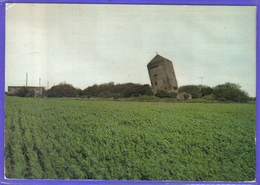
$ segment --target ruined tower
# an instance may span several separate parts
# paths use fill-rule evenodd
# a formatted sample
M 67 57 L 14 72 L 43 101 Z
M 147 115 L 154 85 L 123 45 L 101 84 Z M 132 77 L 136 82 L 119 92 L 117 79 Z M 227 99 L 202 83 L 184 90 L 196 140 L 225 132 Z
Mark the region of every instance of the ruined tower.
M 148 64 L 147 66 L 151 83 L 154 95 L 158 90 L 165 90 L 169 92 L 177 92 L 178 90 L 178 86 L 174 70 L 173 65 L 171 61 L 157 54 Z

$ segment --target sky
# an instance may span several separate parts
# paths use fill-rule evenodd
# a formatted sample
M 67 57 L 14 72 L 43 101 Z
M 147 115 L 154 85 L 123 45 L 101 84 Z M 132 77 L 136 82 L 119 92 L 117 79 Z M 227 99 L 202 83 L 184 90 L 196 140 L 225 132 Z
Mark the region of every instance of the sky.
M 211 87 L 228 82 L 239 84 L 253 98 L 256 94 L 256 7 L 250 6 L 192 6 L 158 5 L 113 5 L 79 4 L 70 5 L 66 4 L 17 4 L 6 4 L 6 50 L 5 73 L 5 90 L 9 86 L 21 86 L 26 85 L 26 73 L 28 73 L 28 86 L 39 86 L 39 78 L 41 78 L 41 86 L 47 87 L 49 81 L 49 88 L 60 83 L 65 82 L 81 89 L 97 84 L 112 82 L 116 83 L 126 83 L 130 82 L 150 85 L 147 64 L 158 54 L 172 61 L 179 87 L 186 85 L 206 85 Z

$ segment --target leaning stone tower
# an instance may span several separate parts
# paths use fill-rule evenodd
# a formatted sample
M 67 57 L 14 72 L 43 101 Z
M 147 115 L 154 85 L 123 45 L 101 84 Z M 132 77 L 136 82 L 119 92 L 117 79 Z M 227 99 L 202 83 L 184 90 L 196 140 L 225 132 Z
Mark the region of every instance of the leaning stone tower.
M 173 65 L 171 61 L 157 54 L 148 64 L 147 66 L 151 83 L 154 95 L 158 90 L 165 90 L 169 92 L 178 92 L 178 86 L 176 76 L 174 70 Z

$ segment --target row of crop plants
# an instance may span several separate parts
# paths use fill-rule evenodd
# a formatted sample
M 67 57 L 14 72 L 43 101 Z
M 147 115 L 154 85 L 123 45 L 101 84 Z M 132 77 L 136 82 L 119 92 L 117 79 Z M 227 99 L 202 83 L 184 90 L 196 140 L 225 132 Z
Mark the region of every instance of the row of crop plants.
M 255 145 L 254 141 L 255 121 L 255 109 L 252 105 L 228 104 L 178 104 L 156 103 L 108 102 L 93 102 L 64 99 L 20 99 L 11 97 L 6 101 L 5 138 L 5 154 L 6 176 L 14 178 L 83 179 L 125 179 L 148 180 L 221 180 L 226 181 L 243 180 L 253 180 L 255 169 Z

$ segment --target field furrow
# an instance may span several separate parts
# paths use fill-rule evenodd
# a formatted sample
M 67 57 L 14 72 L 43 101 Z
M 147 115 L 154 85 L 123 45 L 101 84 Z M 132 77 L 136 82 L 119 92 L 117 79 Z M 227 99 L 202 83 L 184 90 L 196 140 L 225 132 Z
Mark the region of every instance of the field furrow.
M 255 180 L 255 104 L 208 104 L 186 103 L 164 103 L 156 102 L 152 103 L 138 102 L 103 101 L 78 100 L 62 98 L 56 99 L 42 99 L 10 97 L 6 97 L 5 107 L 5 157 L 6 177 L 12 178 L 81 179 L 112 179 L 159 180 L 224 181 L 244 181 Z

